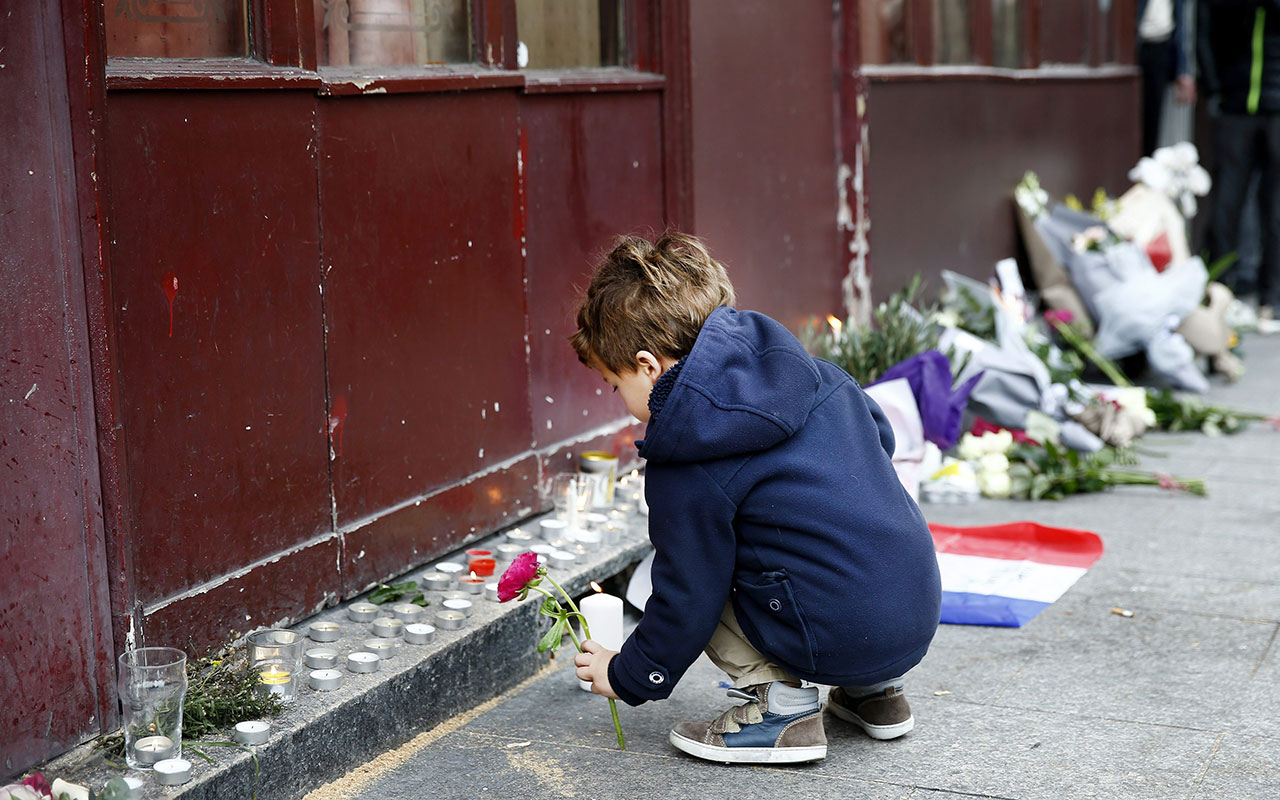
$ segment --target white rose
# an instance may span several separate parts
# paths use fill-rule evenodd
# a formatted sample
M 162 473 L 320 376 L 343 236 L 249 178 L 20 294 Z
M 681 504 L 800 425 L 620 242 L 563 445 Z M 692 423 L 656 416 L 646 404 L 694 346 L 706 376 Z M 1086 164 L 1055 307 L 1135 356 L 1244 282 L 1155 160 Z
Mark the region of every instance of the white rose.
M 979 473 L 978 480 L 979 489 L 983 495 L 994 498 L 1008 498 L 1011 491 L 1011 480 L 1008 472 L 990 472 L 984 471 Z
M 982 456 L 979 462 L 978 470 L 983 473 L 1007 473 L 1009 468 L 1009 461 L 1006 455 L 999 453 L 989 453 Z
M 988 432 L 982 438 L 982 447 L 984 452 L 989 453 L 997 453 L 1002 454 L 1006 453 L 1011 449 L 1014 442 L 1011 431 L 1003 430 L 998 432 Z
M 981 458 L 986 452 L 985 447 L 978 437 L 973 436 L 971 433 L 965 433 L 962 438 L 957 449 L 957 454 L 960 459 L 967 461 L 975 461 Z

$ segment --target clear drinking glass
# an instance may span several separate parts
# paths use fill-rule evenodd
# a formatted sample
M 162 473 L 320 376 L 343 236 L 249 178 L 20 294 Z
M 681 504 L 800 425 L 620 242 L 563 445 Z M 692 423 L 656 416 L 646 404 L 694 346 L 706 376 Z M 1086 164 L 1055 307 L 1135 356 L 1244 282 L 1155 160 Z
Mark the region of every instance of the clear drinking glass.
M 553 477 L 551 487 L 552 500 L 556 517 L 567 522 L 571 533 L 582 526 L 581 516 L 591 510 L 593 498 L 594 482 L 591 478 L 575 473 L 560 473 Z
M 160 760 L 181 757 L 183 701 L 187 687 L 185 653 L 175 648 L 163 647 L 146 647 L 124 653 L 119 657 L 118 692 L 122 703 L 126 761 L 131 769 L 149 769 Z
M 289 630 L 271 629 L 250 634 L 248 638 L 248 669 L 259 676 L 258 693 L 276 695 L 283 703 L 295 700 L 301 680 L 301 663 L 305 642 L 303 635 Z

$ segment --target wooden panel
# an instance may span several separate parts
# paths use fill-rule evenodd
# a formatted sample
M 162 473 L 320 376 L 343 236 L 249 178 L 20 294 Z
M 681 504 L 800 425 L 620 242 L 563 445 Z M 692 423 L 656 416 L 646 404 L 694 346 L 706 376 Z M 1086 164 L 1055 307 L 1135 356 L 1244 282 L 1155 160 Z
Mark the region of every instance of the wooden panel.
M 696 228 L 714 255 L 727 265 L 742 307 L 765 311 L 793 328 L 813 314 L 840 308 L 841 259 L 837 251 L 837 183 L 833 33 L 834 17 L 829 3 L 782 4 L 763 0 L 720 0 L 691 3 L 693 166 Z
M 127 486 L 139 596 L 148 604 L 193 588 L 307 540 L 331 528 L 326 432 L 313 128 L 315 96 L 304 93 L 212 92 L 117 92 L 110 97 L 107 138 L 112 206 L 112 260 L 121 376 L 121 398 L 128 463 Z
M 579 292 L 586 285 L 594 264 L 618 234 L 636 232 L 647 234 L 662 230 L 663 184 L 659 93 L 591 95 L 541 95 L 522 99 L 521 116 L 526 138 L 526 180 L 530 389 L 535 446 L 540 448 L 592 429 L 629 418 L 621 402 L 596 373 L 582 366 L 566 340 L 577 328 L 573 317 Z
M 331 425 L 334 429 L 333 480 L 339 528 L 352 528 L 527 451 L 530 440 L 524 316 L 524 289 L 517 210 L 517 138 L 515 93 L 491 92 L 326 99 L 321 103 L 321 132 L 325 294 Z M 413 556 L 407 549 L 400 556 L 407 565 Z
M 1044 187 L 1057 198 L 1069 192 L 1088 198 L 1101 185 L 1114 196 L 1127 186 L 1124 178 L 1138 151 L 1138 85 L 1136 76 L 1107 79 L 1022 82 L 979 79 L 944 81 L 871 82 L 868 99 L 871 143 L 867 182 L 871 217 L 870 240 L 873 295 L 879 299 L 901 287 L 917 271 L 939 288 L 938 272 L 946 268 L 985 278 L 1000 258 L 1017 256 L 1018 245 L 1011 203 L 1012 190 L 1027 169 L 1037 172 Z
M 115 706 L 94 412 L 81 255 L 71 108 L 84 109 L 83 87 L 68 87 L 68 65 L 84 59 L 83 49 L 64 55 L 59 4 L 37 2 L 0 24 L 0 120 L 0 270 L 0 341 L 4 344 L 0 366 L 0 410 L 0 592 L 0 768 L 0 775 L 15 774 L 104 730 L 104 710 Z
M 1087 62 L 1090 37 L 1090 20 L 1086 7 L 1088 0 L 1047 0 L 1039 4 L 1040 44 L 1041 63 L 1080 64 Z

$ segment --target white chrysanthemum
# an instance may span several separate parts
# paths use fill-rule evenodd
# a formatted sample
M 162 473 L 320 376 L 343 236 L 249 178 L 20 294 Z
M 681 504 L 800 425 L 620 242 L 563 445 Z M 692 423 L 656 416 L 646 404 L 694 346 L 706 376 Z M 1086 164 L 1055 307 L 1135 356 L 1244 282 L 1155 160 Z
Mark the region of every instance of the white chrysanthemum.
M 978 476 L 978 486 L 983 495 L 994 498 L 1008 498 L 1011 492 L 1011 478 L 1007 472 L 980 472 Z
M 965 433 L 962 437 L 957 449 L 957 454 L 960 459 L 967 461 L 977 461 L 987 452 L 985 446 L 979 438 L 970 433 Z
M 979 460 L 979 471 L 985 473 L 990 473 L 1007 472 L 1009 468 L 1010 463 L 1006 455 L 1002 453 L 987 453 Z

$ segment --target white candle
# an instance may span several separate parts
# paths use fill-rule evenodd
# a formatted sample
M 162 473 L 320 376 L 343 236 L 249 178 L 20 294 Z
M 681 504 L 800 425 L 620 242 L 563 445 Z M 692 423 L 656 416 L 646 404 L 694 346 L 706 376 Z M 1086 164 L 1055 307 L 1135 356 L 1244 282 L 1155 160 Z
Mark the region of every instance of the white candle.
M 264 743 L 268 740 L 270 733 L 270 724 L 264 721 L 245 721 L 235 724 L 234 729 L 234 737 L 237 742 L 246 745 L 255 745 Z
M 343 674 L 336 669 L 318 669 L 309 673 L 309 685 L 314 689 L 318 691 L 331 691 L 341 687 L 343 680 Z
M 347 658 L 347 664 L 348 670 L 354 673 L 370 673 L 378 670 L 381 658 L 372 652 L 358 651 L 350 654 Z
M 579 607 L 586 620 L 586 625 L 590 629 L 591 639 L 607 649 L 616 651 L 620 649 L 624 641 L 623 626 L 623 603 L 621 598 L 602 592 L 598 585 L 592 582 L 592 586 L 597 591 L 579 600 Z M 591 683 L 584 681 L 579 681 L 580 688 L 590 691 Z
M 165 785 L 180 785 L 190 779 L 192 766 L 191 762 L 181 758 L 172 758 L 157 762 L 154 766 L 154 775 L 158 783 Z

